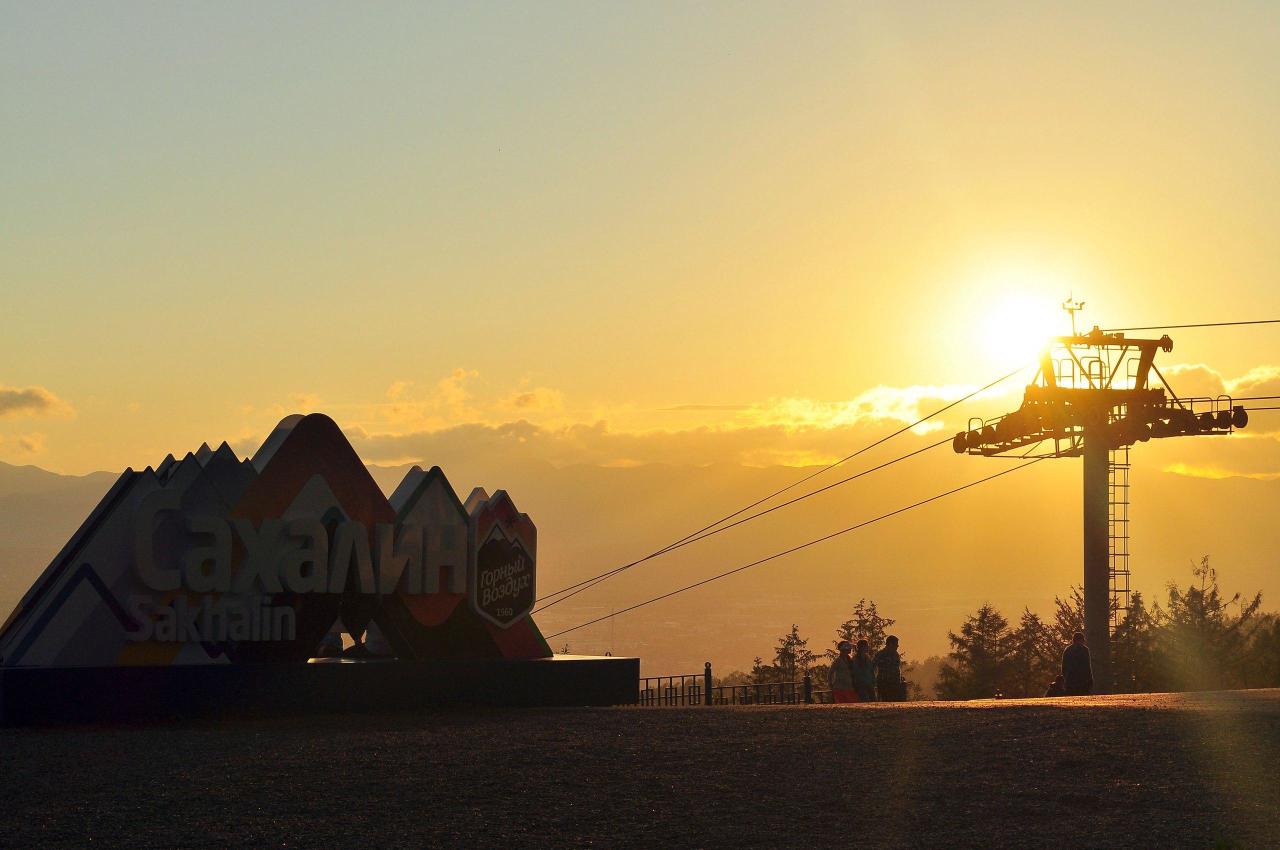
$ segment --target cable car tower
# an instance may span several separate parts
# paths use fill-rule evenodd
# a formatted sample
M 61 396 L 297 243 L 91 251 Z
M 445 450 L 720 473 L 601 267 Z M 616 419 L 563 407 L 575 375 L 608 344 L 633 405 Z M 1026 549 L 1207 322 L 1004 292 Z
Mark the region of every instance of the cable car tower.
M 1018 410 L 990 420 L 971 419 L 967 430 L 956 434 L 952 445 L 956 453 L 990 457 L 1040 458 L 1083 458 L 1083 580 L 1085 633 L 1091 652 L 1096 693 L 1111 691 L 1110 635 L 1116 619 L 1128 606 L 1129 584 L 1129 448 L 1135 443 L 1176 436 L 1225 435 L 1248 424 L 1248 412 L 1225 395 L 1214 398 L 1178 398 L 1153 363 L 1158 350 L 1170 352 L 1174 344 L 1167 334 L 1159 339 L 1133 339 L 1095 327 L 1085 335 L 1077 334 L 1075 318 L 1085 304 L 1069 299 L 1061 306 L 1071 315 L 1072 335 L 1052 338 L 1040 356 L 1039 369 Z

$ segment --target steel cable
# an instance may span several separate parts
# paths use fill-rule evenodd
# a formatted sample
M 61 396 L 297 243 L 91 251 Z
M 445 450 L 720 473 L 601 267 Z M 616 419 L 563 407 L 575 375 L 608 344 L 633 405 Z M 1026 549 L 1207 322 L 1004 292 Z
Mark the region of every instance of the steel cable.
M 1046 458 L 1038 458 L 943 492 L 887 513 L 779 552 L 655 597 L 546 636 L 550 640 L 619 615 L 624 614 L 766 563 L 923 506 L 1039 463 Z

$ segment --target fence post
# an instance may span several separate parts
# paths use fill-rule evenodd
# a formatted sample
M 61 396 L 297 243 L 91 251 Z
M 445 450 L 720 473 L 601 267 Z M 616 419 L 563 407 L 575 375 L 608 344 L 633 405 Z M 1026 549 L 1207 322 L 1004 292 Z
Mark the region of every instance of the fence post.
M 703 678 L 704 680 L 704 706 L 712 706 L 712 666 L 710 661 L 705 662 Z
M 812 689 L 812 679 L 810 673 L 806 670 L 803 680 L 803 699 L 805 704 L 812 704 L 813 700 Z

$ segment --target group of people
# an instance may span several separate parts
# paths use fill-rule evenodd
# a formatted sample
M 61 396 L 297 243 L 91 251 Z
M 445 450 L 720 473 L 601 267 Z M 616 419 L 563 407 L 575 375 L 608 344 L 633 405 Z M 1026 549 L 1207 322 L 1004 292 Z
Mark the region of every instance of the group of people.
M 829 670 L 828 683 L 835 703 L 881 702 L 905 701 L 906 697 L 906 683 L 901 674 L 901 656 L 898 650 L 899 639 L 892 634 L 886 638 L 885 647 L 873 655 L 866 639 L 857 640 L 856 646 L 847 640 L 838 643 L 838 653 Z M 1049 686 L 1045 697 L 1088 695 L 1094 690 L 1090 653 L 1083 634 L 1077 631 L 1062 654 L 1062 672 Z
M 838 643 L 838 655 L 831 665 L 828 677 L 828 682 L 834 703 L 883 702 L 897 702 L 906 700 L 906 683 L 901 674 L 901 656 L 898 650 L 899 639 L 891 634 L 886 639 L 884 648 L 872 655 L 867 639 L 858 640 L 856 646 L 848 640 Z

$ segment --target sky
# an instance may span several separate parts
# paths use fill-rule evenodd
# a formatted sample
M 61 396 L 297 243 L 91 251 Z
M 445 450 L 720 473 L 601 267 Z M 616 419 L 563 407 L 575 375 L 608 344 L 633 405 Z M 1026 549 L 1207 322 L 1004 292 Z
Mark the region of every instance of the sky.
M 0 460 L 73 473 L 155 464 L 166 454 L 224 440 L 249 453 L 285 413 L 318 409 L 335 416 L 370 462 L 395 463 L 476 435 L 555 463 L 815 463 L 845 454 L 848 425 L 900 423 L 1027 360 L 1037 335 L 1066 329 L 1056 305 L 1070 294 L 1086 301 L 1085 322 L 1111 326 L 1280 317 L 1280 88 L 1280 14 L 1269 3 L 1179 4 L 484 4 L 6 4 L 0 5 Z M 1259 386 L 1280 361 L 1276 331 L 1268 328 L 1181 332 L 1162 364 Z

